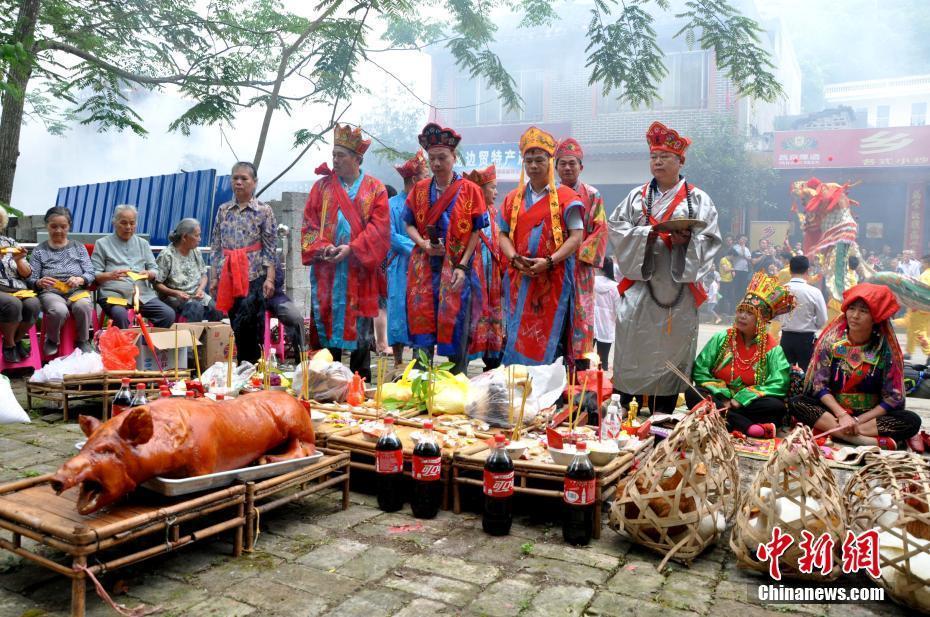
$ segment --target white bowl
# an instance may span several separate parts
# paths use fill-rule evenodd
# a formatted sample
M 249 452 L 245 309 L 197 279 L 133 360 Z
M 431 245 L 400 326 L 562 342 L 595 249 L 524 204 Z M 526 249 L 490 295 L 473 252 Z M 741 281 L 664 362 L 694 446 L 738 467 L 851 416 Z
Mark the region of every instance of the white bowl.
M 589 457 L 593 465 L 598 466 L 606 465 L 619 455 L 620 449 L 615 441 L 588 441 L 587 446 Z
M 526 451 L 533 443 L 529 440 L 519 440 L 508 443 L 505 447 L 506 450 L 511 459 L 518 459 L 522 458 Z
M 548 451 L 554 463 L 558 465 L 568 466 L 571 463 L 576 453 L 574 446 L 566 444 L 568 447 L 561 449 L 550 447 L 549 446 Z
M 311 421 L 314 429 L 318 429 L 320 425 L 324 422 L 327 417 L 326 413 L 316 410 L 311 410 Z

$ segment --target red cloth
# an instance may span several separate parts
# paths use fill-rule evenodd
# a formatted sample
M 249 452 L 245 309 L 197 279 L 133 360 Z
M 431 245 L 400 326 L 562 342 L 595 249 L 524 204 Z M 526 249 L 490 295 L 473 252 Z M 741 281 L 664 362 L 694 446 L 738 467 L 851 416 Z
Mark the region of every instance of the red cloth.
M 873 319 L 875 323 L 881 323 L 896 313 L 900 307 L 894 294 L 887 286 L 868 283 L 861 283 L 846 290 L 843 295 L 842 312 L 846 311 L 851 304 L 858 300 L 864 301 L 868 306 Z
M 249 272 L 248 253 L 261 250 L 262 246 L 261 241 L 239 249 L 227 249 L 223 251 L 224 261 L 218 283 L 216 303 L 217 311 L 228 312 L 232 307 L 236 298 L 244 297 L 248 294 L 249 284 L 248 274 Z

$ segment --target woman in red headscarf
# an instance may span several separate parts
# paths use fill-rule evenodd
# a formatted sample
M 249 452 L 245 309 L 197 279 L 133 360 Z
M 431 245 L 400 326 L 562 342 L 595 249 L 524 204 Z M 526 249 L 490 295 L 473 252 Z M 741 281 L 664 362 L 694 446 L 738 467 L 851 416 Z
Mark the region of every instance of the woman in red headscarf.
M 893 449 L 917 433 L 921 425 L 920 416 L 904 409 L 903 356 L 893 330 L 890 319 L 900 307 L 894 295 L 886 286 L 864 283 L 845 290 L 841 314 L 824 330 L 816 344 L 811 362 L 805 377 L 805 393 L 789 401 L 789 410 L 796 419 L 814 428 L 817 433 L 840 428 L 832 437 L 858 445 L 877 445 L 886 449 Z

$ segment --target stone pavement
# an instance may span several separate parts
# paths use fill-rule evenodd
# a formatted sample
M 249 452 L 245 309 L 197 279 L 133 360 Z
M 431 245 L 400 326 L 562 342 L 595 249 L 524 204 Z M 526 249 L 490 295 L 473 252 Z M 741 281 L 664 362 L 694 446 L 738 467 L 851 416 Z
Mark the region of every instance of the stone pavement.
M 420 617 L 429 615 L 548 616 L 581 615 L 667 617 L 728 614 L 743 617 L 783 614 L 820 615 L 851 617 L 873 615 L 902 616 L 910 613 L 889 601 L 869 604 L 762 605 L 754 599 L 755 586 L 766 580 L 738 567 L 725 539 L 688 568 L 674 564 L 660 575 L 655 569 L 661 558 L 627 543 L 609 528 L 587 548 L 573 548 L 563 544 L 557 518 L 536 508 L 517 517 L 510 536 L 496 539 L 483 534 L 478 514 L 441 512 L 435 520 L 417 521 L 408 509 L 390 514 L 379 512 L 374 497 L 353 491 L 351 508 L 341 512 L 339 494 L 316 495 L 262 516 L 255 552 L 232 559 L 230 537 L 193 546 L 103 576 L 105 588 L 124 590 L 115 600 L 131 607 L 141 602 L 162 607 L 164 616 L 381 616 Z M 34 424 L 0 426 L 0 483 L 52 471 L 71 454 L 80 434 L 76 424 L 42 421 L 37 414 Z M 71 582 L 0 550 L 0 616 L 36 617 L 68 614 Z M 88 616 L 115 615 L 88 589 Z M 743 482 L 747 484 L 762 462 L 740 459 Z M 22 401 L 22 381 L 16 387 Z

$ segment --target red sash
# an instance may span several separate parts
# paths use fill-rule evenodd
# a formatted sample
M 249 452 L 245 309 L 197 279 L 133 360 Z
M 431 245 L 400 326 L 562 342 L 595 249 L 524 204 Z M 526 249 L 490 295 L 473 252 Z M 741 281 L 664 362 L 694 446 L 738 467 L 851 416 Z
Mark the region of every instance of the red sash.
M 531 233 L 534 228 L 550 216 L 549 202 L 548 193 L 532 205 L 529 209 L 519 215 L 515 231 L 515 240 L 520 243 Z
M 363 225 L 360 213 L 355 203 L 349 198 L 347 193 L 340 180 L 335 174 L 330 174 L 330 182 L 336 205 L 342 213 L 349 225 L 352 239 L 356 237 L 363 231 Z
M 249 288 L 249 270 L 248 253 L 262 250 L 262 242 L 257 242 L 251 245 L 237 249 L 223 249 L 224 260 L 218 282 L 216 306 L 219 311 L 228 312 L 232 307 L 236 299 L 247 296 Z
M 666 222 L 671 219 L 680 203 L 685 199 L 687 194 L 686 187 L 686 183 L 682 183 L 682 185 L 663 215 L 661 220 L 657 220 L 651 213 L 648 214 L 649 224 L 654 227 L 657 224 Z M 698 283 L 688 283 L 689 287 L 694 299 L 696 307 L 700 307 L 707 298 L 707 294 L 702 285 Z M 618 291 L 621 296 L 636 282 L 628 278 L 624 278 L 618 285 Z M 663 241 L 667 248 L 671 250 L 672 246 L 670 232 L 656 232 L 659 238 Z M 650 186 L 650 182 L 643 186 L 642 192 L 643 214 L 647 214 L 645 211 L 646 193 Z
M 434 225 L 438 222 L 442 215 L 448 208 L 452 201 L 458 194 L 464 180 L 460 178 L 449 186 L 431 207 L 427 210 L 425 225 Z
M 484 230 L 478 230 L 478 236 L 490 253 L 495 262 L 500 262 L 500 257 L 497 252 L 492 246 L 487 236 L 485 235 Z

